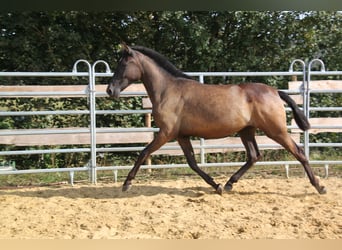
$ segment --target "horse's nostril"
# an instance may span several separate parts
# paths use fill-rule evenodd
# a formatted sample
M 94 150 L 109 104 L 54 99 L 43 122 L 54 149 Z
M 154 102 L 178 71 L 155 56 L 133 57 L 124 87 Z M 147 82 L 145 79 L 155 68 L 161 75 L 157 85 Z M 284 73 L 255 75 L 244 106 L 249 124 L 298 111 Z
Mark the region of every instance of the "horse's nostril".
M 111 96 L 113 93 L 109 85 L 106 90 L 107 94 Z

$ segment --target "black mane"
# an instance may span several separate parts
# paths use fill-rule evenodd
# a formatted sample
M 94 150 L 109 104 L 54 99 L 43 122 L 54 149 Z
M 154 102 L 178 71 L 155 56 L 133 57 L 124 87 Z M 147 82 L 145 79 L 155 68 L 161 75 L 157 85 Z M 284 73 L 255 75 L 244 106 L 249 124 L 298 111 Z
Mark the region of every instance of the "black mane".
M 184 73 L 175 67 L 166 57 L 159 53 L 151 49 L 141 46 L 132 46 L 131 48 L 140 52 L 154 60 L 157 64 L 168 72 L 172 75 L 176 77 L 180 77 L 189 79 L 193 79 L 190 76 Z

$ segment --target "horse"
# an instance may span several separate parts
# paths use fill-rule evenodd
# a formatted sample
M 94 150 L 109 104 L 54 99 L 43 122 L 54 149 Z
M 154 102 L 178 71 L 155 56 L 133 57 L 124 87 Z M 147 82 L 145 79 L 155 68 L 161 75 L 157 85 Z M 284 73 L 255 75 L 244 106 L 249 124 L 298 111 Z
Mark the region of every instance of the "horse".
M 122 91 L 133 82 L 142 81 L 152 103 L 152 114 L 159 131 L 151 142 L 143 149 L 123 184 L 122 191 L 126 191 L 131 188 L 133 180 L 143 162 L 155 151 L 170 140 L 177 140 L 186 158 L 188 165 L 207 183 L 221 196 L 224 190 L 228 192 L 232 190 L 233 186 L 250 167 L 262 157 L 255 139 L 255 133 L 257 129 L 261 130 L 270 138 L 281 145 L 288 151 L 302 164 L 311 183 L 315 187 L 319 194 L 325 194 L 327 189 L 319 184 L 319 177 L 315 176 L 303 151 L 292 139 L 287 131 L 284 102 L 288 104 L 292 111 L 296 122 L 299 128 L 304 131 L 310 128 L 309 122 L 302 111 L 288 94 L 262 83 L 248 83 L 221 85 L 215 85 L 201 84 L 175 67 L 165 56 L 149 48 L 138 46 L 129 46 L 122 43 L 122 54 L 112 78 L 109 82 L 106 91 L 110 97 L 117 99 Z M 246 150 L 247 156 L 247 161 L 227 182 L 224 187 L 216 182 L 208 174 L 198 167 L 190 140 L 191 136 L 199 137 L 207 139 L 215 139 L 229 136 L 234 133 L 238 133 Z

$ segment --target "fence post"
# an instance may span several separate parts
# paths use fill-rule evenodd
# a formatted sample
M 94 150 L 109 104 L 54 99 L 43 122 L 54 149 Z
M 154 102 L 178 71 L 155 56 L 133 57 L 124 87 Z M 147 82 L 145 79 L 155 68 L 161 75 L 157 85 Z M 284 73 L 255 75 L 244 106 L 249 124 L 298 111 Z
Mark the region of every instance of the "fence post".
M 98 60 L 92 65 L 91 72 L 91 81 L 89 87 L 90 85 L 90 114 L 91 122 L 90 126 L 91 138 L 91 180 L 93 184 L 96 184 L 97 180 L 97 173 L 96 164 L 97 152 L 96 145 L 97 147 L 96 138 L 96 89 L 95 85 L 96 79 L 95 80 L 96 74 L 96 65 L 100 63 L 104 64 L 106 68 L 106 73 L 111 73 L 110 68 L 107 62 L 103 60 Z
M 149 128 L 153 127 L 152 126 L 151 117 L 151 113 L 147 113 L 146 115 L 145 113 L 145 126 Z M 145 160 L 145 164 L 149 166 L 152 165 L 151 155 Z M 147 170 L 148 173 L 151 173 L 152 171 L 151 167 L 150 169 L 149 167 Z
M 318 59 L 314 59 L 309 62 L 308 67 L 307 79 L 306 94 L 307 97 L 306 102 L 306 116 L 308 120 L 310 117 L 310 84 L 311 78 L 312 64 L 316 62 L 318 62 L 321 66 L 321 71 L 324 72 L 325 72 L 325 66 L 322 60 Z M 305 141 L 306 139 L 305 148 L 305 154 L 308 160 L 309 160 L 309 156 L 310 152 L 309 143 L 310 140 L 308 131 L 305 131 Z
M 291 63 L 290 67 L 289 72 L 293 72 L 293 67 L 295 63 L 299 63 L 302 65 L 303 75 L 303 85 L 301 89 L 302 94 L 303 98 L 303 111 L 306 117 L 308 117 L 308 97 L 307 92 L 308 86 L 306 70 L 306 65 L 304 61 L 300 59 L 296 59 Z M 309 145 L 309 137 L 308 131 L 304 131 L 304 143 L 303 141 L 304 147 L 304 151 L 307 158 L 309 157 L 308 151 Z
M 205 147 L 205 140 L 204 138 L 200 138 L 200 154 L 201 164 L 205 164 L 206 163 L 205 150 L 204 145 Z M 199 82 L 203 84 L 204 82 L 204 76 L 202 73 L 199 77 Z
M 92 110 L 91 106 L 92 100 L 92 86 L 93 76 L 91 64 L 86 60 L 82 59 L 79 60 L 74 63 L 74 64 L 72 72 L 75 73 L 77 73 L 77 65 L 80 63 L 84 63 L 87 65 L 88 69 L 88 97 L 90 100 L 90 119 L 92 120 L 91 110 Z M 91 160 L 90 161 L 91 163 L 89 167 L 89 176 L 92 182 L 93 182 L 93 174 L 92 170 L 93 166 L 93 160 L 92 162 L 93 157 L 92 150 L 93 152 L 92 144 L 91 147 L 91 157 L 90 155 Z M 91 129 L 90 130 L 90 134 L 91 140 L 92 142 L 93 134 L 93 133 Z M 73 181 L 73 175 L 72 177 L 72 183 Z

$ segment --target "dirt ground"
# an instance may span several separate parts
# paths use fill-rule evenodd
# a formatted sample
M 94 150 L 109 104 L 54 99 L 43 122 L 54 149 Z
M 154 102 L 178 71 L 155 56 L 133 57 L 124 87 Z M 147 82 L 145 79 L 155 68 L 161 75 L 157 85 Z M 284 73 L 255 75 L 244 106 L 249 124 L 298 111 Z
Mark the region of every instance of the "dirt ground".
M 299 239 L 342 239 L 342 178 L 331 177 L 322 181 L 328 190 L 328 194 L 319 196 L 306 178 L 274 179 L 242 179 L 234 187 L 233 191 L 219 196 L 202 180 L 194 178 L 183 178 L 178 180 L 158 181 L 135 181 L 131 190 L 126 193 L 121 193 L 121 183 L 76 184 L 75 186 L 65 185 L 0 190 L 0 239 L 40 238 L 51 239 L 66 239 L 73 238 L 80 239 L 93 238 L 102 239 L 117 238 L 122 239 L 131 238 L 191 239 L 196 238 L 217 239 L 221 238 L 228 239 Z M 226 179 L 217 178 L 215 179 L 224 184 Z

